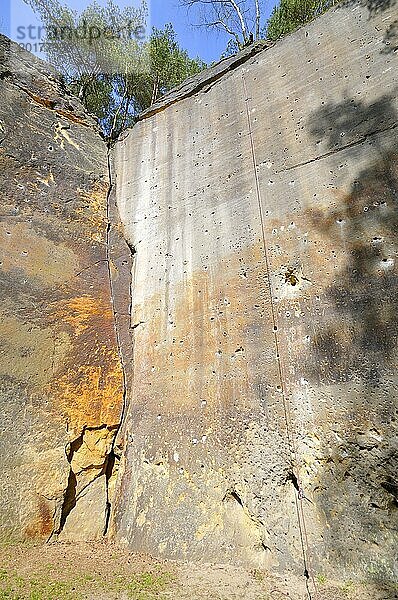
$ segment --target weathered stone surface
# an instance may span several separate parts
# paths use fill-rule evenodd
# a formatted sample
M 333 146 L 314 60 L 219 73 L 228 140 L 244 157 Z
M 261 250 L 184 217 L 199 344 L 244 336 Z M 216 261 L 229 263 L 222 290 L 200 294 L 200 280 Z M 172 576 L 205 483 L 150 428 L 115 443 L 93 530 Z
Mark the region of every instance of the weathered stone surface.
M 134 383 L 123 427 L 124 448 L 111 531 L 133 548 L 164 556 L 239 561 L 298 573 L 339 571 L 339 576 L 394 580 L 397 515 L 396 499 L 397 283 L 397 56 L 384 44 L 397 10 L 391 2 L 374 10 L 355 4 L 334 10 L 240 65 L 208 87 L 204 84 L 179 101 L 167 102 L 150 111 L 115 147 L 117 201 L 130 245 L 136 248 L 133 283 Z
M 107 150 L 94 121 L 86 115 L 78 101 L 69 95 L 50 67 L 0 36 L 1 97 L 0 116 L 0 185 L 1 189 L 0 254 L 1 330 L 0 335 L 1 435 L 0 460 L 0 538 L 48 537 L 67 522 L 66 502 L 73 509 L 77 494 L 107 469 L 122 408 L 124 388 L 111 297 L 108 237 L 107 198 L 109 187 Z M 98 503 L 104 506 L 107 501 L 101 486 L 87 491 L 91 499 L 99 493 Z M 96 512 L 84 516 L 86 531 L 91 527 L 96 531 Z M 69 538 L 74 534 L 71 523 L 68 527 Z
M 111 534 L 132 547 L 163 556 L 239 562 L 300 575 L 338 571 L 338 578 L 382 580 L 387 588 L 394 578 L 397 517 L 396 442 L 397 344 L 397 56 L 393 44 L 397 10 L 393 2 L 364 3 L 339 8 L 271 47 L 255 46 L 181 86 L 141 116 L 141 121 L 117 145 L 110 187 L 107 151 L 94 124 L 49 68 L 0 36 L 0 179 L 1 187 L 0 478 L 0 539 L 45 538 L 58 533 L 64 540 L 99 539 L 107 528 L 111 504 Z

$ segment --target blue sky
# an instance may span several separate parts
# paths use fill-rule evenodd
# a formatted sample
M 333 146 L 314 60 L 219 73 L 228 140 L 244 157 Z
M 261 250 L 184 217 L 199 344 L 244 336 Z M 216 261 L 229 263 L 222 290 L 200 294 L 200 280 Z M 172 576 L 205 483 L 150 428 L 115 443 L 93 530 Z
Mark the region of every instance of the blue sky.
M 192 27 L 193 15 L 187 14 L 187 10 L 179 5 L 179 0 L 149 0 L 150 18 L 151 24 L 161 28 L 165 23 L 172 22 L 176 31 L 180 45 L 193 57 L 198 56 L 208 63 L 219 59 L 220 55 L 226 47 L 227 37 L 221 33 L 208 31 L 203 28 Z M 40 24 L 30 7 L 25 4 L 24 0 L 2 0 L 2 5 L 0 9 L 0 31 L 17 41 L 18 34 L 16 29 L 20 26 L 38 25 Z M 92 0 L 62 0 L 65 4 L 81 12 Z M 119 5 L 124 6 L 134 4 L 134 0 L 116 0 Z M 99 0 L 100 5 L 106 0 Z M 36 50 L 33 45 L 32 51 Z M 269 3 L 273 5 L 273 0 Z

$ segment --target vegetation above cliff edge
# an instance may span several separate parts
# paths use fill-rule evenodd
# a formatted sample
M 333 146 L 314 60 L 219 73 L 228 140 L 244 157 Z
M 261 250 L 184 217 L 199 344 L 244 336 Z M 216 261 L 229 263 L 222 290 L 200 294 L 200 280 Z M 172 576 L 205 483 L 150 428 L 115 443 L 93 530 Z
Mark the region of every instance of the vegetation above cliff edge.
M 327 10 L 337 4 L 341 0 L 281 0 L 279 4 L 274 9 L 267 23 L 266 30 L 266 38 L 272 40 L 277 40 L 292 32 L 301 26 L 311 21 L 322 14 Z
M 44 49 L 49 60 L 60 73 L 75 95 L 79 97 L 88 112 L 97 117 L 106 141 L 111 144 L 123 131 L 134 124 L 138 115 L 171 89 L 208 66 L 199 58 L 192 59 L 185 50 L 180 47 L 172 23 L 166 24 L 163 29 L 152 28 L 148 36 L 146 32 L 148 13 L 146 0 L 137 5 L 121 8 L 116 1 L 110 0 L 103 6 L 94 1 L 80 13 L 58 0 L 25 0 L 40 17 L 45 30 Z M 223 56 L 232 54 L 260 38 L 276 40 L 300 27 L 336 4 L 340 0 L 280 0 L 267 22 L 264 18 L 265 2 L 261 0 L 179 0 L 191 9 L 199 9 L 201 24 L 210 29 L 221 29 L 229 34 L 229 41 Z
M 281 0 L 271 3 L 266 0 L 180 0 L 181 5 L 187 7 L 192 24 L 212 30 L 217 30 L 227 35 L 228 43 L 223 56 L 233 54 L 255 41 L 262 39 L 276 40 L 286 35 L 325 12 L 341 0 Z M 268 10 L 274 6 L 271 15 L 267 20 Z
M 147 33 L 148 10 L 145 0 L 137 6 L 120 7 L 117 2 L 110 0 L 103 6 L 94 1 L 81 12 L 72 9 L 58 0 L 25 0 L 39 16 L 43 24 L 45 35 L 43 47 L 49 61 L 59 72 L 75 94 L 79 97 L 86 109 L 97 117 L 105 137 L 111 143 L 122 131 L 133 124 L 137 115 L 170 89 L 206 67 L 205 63 L 198 58 L 191 59 L 187 52 L 179 46 L 172 23 L 161 29 L 153 28 Z

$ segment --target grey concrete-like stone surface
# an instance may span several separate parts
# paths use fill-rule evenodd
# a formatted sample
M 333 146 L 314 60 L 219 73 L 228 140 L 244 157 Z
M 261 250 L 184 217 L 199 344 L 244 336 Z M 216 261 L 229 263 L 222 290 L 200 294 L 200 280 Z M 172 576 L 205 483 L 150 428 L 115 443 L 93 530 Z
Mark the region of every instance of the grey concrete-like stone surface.
M 394 581 L 397 520 L 396 442 L 397 382 L 397 114 L 398 56 L 386 42 L 397 12 L 393 2 L 373 8 L 355 3 L 334 10 L 226 73 L 222 78 L 192 91 L 189 96 L 147 112 L 136 126 L 118 142 L 115 150 L 116 198 L 129 243 L 136 251 L 133 274 L 134 382 L 123 427 L 125 445 L 112 520 L 112 533 L 133 548 L 168 557 L 239 561 L 295 574 L 339 572 L 339 577 Z

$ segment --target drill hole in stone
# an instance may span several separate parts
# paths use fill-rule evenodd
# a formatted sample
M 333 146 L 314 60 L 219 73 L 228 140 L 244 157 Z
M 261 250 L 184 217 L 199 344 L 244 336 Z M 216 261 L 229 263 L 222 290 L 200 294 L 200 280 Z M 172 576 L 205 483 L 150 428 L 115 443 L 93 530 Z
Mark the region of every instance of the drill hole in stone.
M 290 285 L 294 287 L 298 285 L 299 281 L 299 280 L 295 274 L 294 271 L 294 269 L 288 269 L 285 274 L 285 283 Z

